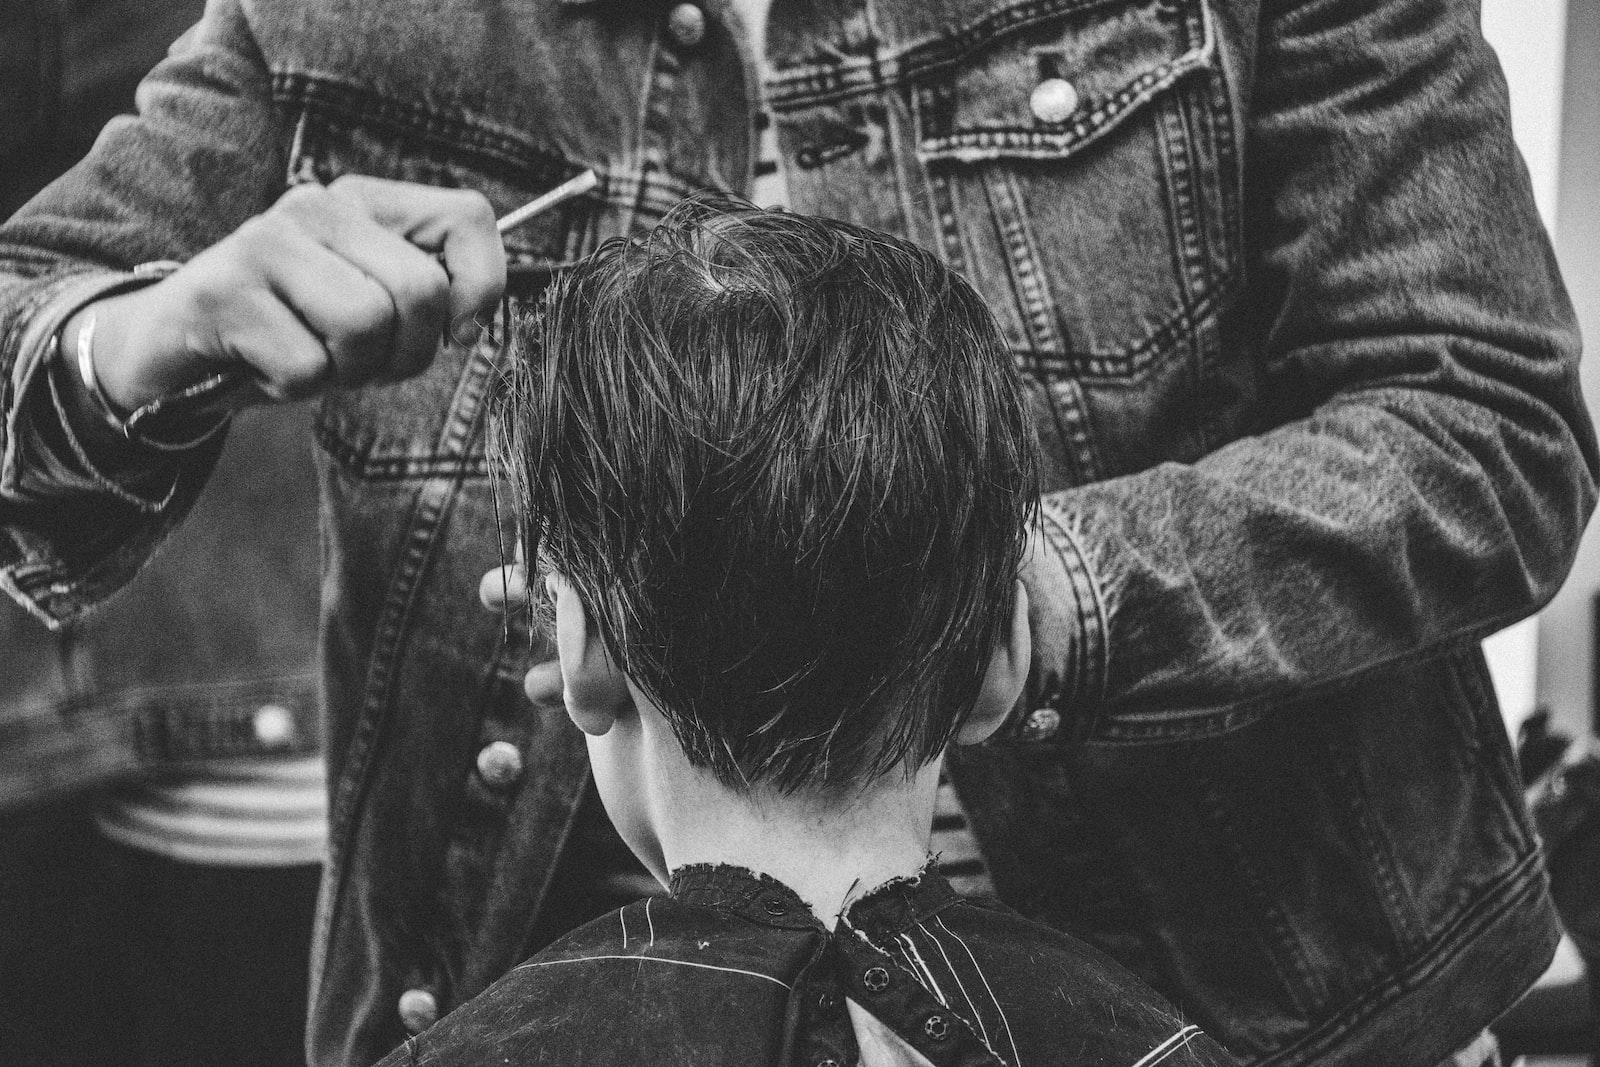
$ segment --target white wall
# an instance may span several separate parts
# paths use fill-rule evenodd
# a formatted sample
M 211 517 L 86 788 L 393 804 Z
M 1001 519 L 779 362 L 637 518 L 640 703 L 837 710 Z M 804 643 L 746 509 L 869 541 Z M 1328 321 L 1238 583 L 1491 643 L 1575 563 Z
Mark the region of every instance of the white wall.
M 1600 411 L 1600 250 L 1600 4 L 1592 0 L 1568 0 L 1556 216 L 1556 250 L 1587 344 L 1581 377 L 1591 413 Z M 1600 523 L 1591 522 L 1571 578 L 1541 617 L 1537 683 L 1539 703 L 1549 707 L 1560 730 L 1575 734 L 1593 730 L 1594 600 L 1600 585 Z
M 1513 133 L 1527 163 L 1539 208 L 1548 226 L 1555 227 L 1562 127 L 1567 10 L 1567 0 L 1483 0 L 1482 24 L 1485 35 L 1498 54 L 1509 84 Z
M 1536 200 L 1547 226 L 1556 227 L 1559 186 L 1567 9 L 1566 0 L 1483 0 L 1483 32 L 1500 57 L 1509 84 L 1513 133 L 1528 166 Z M 1530 619 L 1488 639 L 1485 648 L 1503 711 L 1511 732 L 1533 710 L 1538 694 L 1539 620 Z

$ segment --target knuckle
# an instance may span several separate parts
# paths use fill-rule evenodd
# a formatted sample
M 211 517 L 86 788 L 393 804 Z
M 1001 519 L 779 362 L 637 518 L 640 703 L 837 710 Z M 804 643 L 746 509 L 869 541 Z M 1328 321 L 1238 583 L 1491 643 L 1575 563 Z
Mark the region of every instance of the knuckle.
M 254 217 L 242 224 L 236 232 L 232 247 L 235 263 L 254 273 L 259 273 L 279 260 L 289 247 L 298 227 L 286 217 L 272 212 Z
M 396 301 L 406 308 L 424 306 L 447 295 L 450 284 L 450 278 L 444 267 L 431 257 L 418 257 L 396 281 Z
M 491 203 L 484 194 L 475 190 L 460 189 L 438 190 L 442 195 L 438 203 L 439 213 L 451 227 L 462 231 L 495 232 L 496 216 Z
M 292 215 L 304 215 L 318 211 L 324 206 L 328 193 L 328 189 L 321 185 L 309 182 L 290 187 L 278 200 L 268 215 L 280 212 Z
M 496 218 L 492 205 L 486 196 L 477 190 L 450 190 L 450 192 L 457 205 L 456 209 L 464 219 L 476 223 L 487 223 L 492 227 Z
M 380 179 L 365 175 L 355 174 L 345 174 L 334 179 L 326 185 L 325 191 L 332 196 L 344 200 L 360 202 L 382 184 Z
M 351 310 L 357 333 L 386 333 L 393 329 L 397 314 L 396 300 L 391 293 L 376 281 L 367 276 L 367 280 L 359 286 L 357 293 L 353 295 Z
M 288 224 L 282 216 L 274 211 L 269 211 L 246 220 L 234 233 L 238 240 L 250 246 L 279 240 Z

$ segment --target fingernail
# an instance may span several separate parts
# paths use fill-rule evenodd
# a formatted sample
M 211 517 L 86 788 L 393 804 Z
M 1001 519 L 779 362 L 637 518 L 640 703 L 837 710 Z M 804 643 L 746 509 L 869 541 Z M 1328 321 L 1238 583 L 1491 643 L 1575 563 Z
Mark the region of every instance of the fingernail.
M 448 333 L 449 339 L 454 345 L 464 348 L 474 348 L 480 343 L 488 325 L 479 323 L 474 315 L 465 314 L 452 321 Z

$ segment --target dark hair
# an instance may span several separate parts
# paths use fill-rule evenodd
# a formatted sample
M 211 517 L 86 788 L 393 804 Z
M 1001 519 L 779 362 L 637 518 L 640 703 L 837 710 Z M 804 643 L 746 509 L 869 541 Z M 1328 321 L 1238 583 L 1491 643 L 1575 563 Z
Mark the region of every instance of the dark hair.
M 1009 620 L 1028 520 L 1038 495 L 1035 445 L 1017 375 L 995 321 L 972 288 L 929 253 L 900 239 L 840 222 L 699 200 L 677 208 L 644 239 L 613 239 L 554 283 L 538 311 L 515 326 L 513 368 L 494 431 L 499 461 L 518 489 L 531 552 L 572 581 L 614 662 L 666 713 L 689 759 L 734 788 L 766 783 L 780 790 L 840 785 L 877 776 L 907 758 L 920 767 L 946 745 L 977 697 L 991 651 Z

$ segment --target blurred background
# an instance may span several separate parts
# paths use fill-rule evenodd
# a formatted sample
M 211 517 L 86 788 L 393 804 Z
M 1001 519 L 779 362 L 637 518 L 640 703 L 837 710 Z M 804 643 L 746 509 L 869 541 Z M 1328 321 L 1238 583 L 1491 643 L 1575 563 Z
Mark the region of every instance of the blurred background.
M 1597 614 L 1600 610 L 1600 529 L 1592 522 L 1575 568 L 1562 592 L 1541 615 L 1491 639 L 1486 645 L 1509 731 L 1521 740 L 1520 752 L 1535 812 L 1551 863 L 1555 893 L 1570 933 L 1548 975 L 1497 1028 L 1510 1058 L 1526 1053 L 1531 1064 L 1571 1067 L 1590 1063 L 1596 1049 L 1595 999 L 1583 973 L 1585 954 L 1600 968 L 1600 771 L 1588 753 L 1597 727 Z M 1588 0 L 1484 0 L 1484 32 L 1499 53 L 1510 87 L 1514 133 L 1529 168 L 1540 210 L 1551 233 L 1587 344 L 1582 379 L 1591 411 L 1600 412 L 1600 252 L 1600 7 Z

